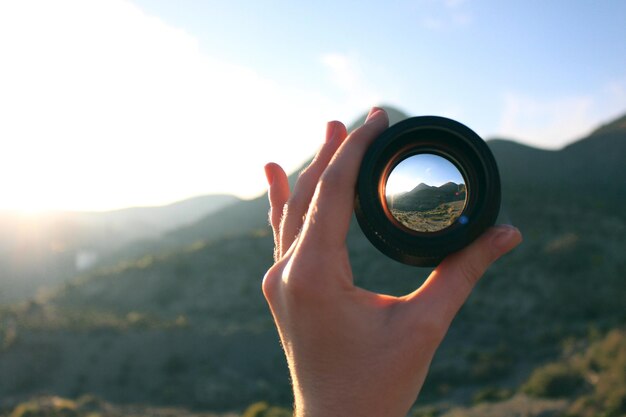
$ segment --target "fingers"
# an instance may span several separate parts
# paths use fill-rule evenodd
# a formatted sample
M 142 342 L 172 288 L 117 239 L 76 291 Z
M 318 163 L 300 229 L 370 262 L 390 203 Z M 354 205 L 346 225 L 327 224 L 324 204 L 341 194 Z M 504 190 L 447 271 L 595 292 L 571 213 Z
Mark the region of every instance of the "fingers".
M 426 305 L 429 310 L 429 315 L 447 327 L 454 317 L 488 267 L 500 257 L 516 247 L 522 240 L 521 232 L 513 226 L 502 225 L 491 228 L 470 245 L 462 250 L 447 257 L 435 270 L 421 288 L 406 298 L 410 301 L 419 299 L 421 306 Z
M 325 142 L 311 163 L 299 176 L 292 194 L 287 202 L 286 210 L 283 216 L 282 223 L 280 230 L 280 238 L 281 256 L 286 252 L 298 235 L 302 226 L 304 217 L 308 209 L 316 187 L 320 177 L 326 168 L 329 162 L 347 135 L 345 126 L 341 123 L 336 121 L 328 122 Z
M 321 177 L 317 187 L 313 205 L 310 209 L 305 227 L 307 242 L 317 245 L 334 248 L 340 247 L 344 244 L 354 206 L 355 188 L 361 162 L 368 147 L 388 126 L 388 119 L 385 110 L 373 108 L 364 124 L 349 135 L 331 161 Z
M 284 207 L 290 195 L 288 180 L 287 176 L 283 169 L 278 164 L 272 163 L 268 163 L 265 167 L 265 172 L 268 183 L 268 194 L 270 205 L 269 220 L 273 231 L 275 248 L 275 256 L 281 253 L 280 242 L 280 224 Z

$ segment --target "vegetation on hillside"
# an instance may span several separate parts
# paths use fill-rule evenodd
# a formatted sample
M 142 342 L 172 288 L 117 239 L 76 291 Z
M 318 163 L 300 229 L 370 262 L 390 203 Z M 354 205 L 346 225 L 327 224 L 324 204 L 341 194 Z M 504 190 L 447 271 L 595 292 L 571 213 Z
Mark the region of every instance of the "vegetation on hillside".
M 549 363 L 534 370 L 528 380 L 521 388 L 528 394 L 539 397 L 565 397 L 571 401 L 571 405 L 568 409 L 568 417 L 591 417 L 601 415 L 607 417 L 618 417 L 626 415 L 626 329 L 614 329 L 603 337 L 592 335 L 591 342 L 587 340 L 579 341 L 571 340 L 566 343 L 564 357 L 557 361 Z
M 272 319 L 260 290 L 262 276 L 272 261 L 272 238 L 266 223 L 266 198 L 234 204 L 232 208 L 174 233 L 156 252 L 92 271 L 35 300 L 0 309 L 0 397 L 23 399 L 0 411 L 0 416 L 47 415 L 57 411 L 28 411 L 39 404 L 41 391 L 73 399 L 93 392 L 107 407 L 94 409 L 95 415 L 166 415 L 170 406 L 181 416 L 212 415 L 185 409 L 206 410 L 232 416 L 281 416 L 292 402 L 286 366 Z M 560 152 L 539 151 L 507 143 L 493 147 L 503 172 L 502 221 L 516 224 L 525 236 L 524 244 L 491 267 L 458 315 L 433 362 L 413 416 L 504 416 L 524 409 L 525 415 L 616 416 L 624 415 L 626 296 L 626 197 L 619 192 L 623 179 L 617 177 L 608 189 L 599 178 L 615 169 L 610 160 L 591 161 L 588 146 L 608 140 L 603 134 Z M 353 221 L 347 240 L 357 285 L 387 294 L 403 295 L 417 288 L 431 271 L 404 266 L 383 256 L 371 246 Z M 593 189 L 578 189 L 572 169 L 577 168 L 579 147 L 585 148 L 585 180 L 598 179 Z M 79 400 L 58 400 L 68 415 L 86 415 Z M 626 152 L 626 139 L 622 148 L 612 148 L 623 159 Z M 152 404 L 134 409 L 123 404 Z M 211 233 L 204 228 L 219 224 Z

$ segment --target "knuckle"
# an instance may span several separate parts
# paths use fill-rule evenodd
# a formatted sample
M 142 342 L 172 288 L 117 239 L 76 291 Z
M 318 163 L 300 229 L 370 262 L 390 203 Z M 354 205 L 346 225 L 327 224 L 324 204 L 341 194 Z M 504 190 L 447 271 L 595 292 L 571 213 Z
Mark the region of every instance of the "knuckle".
M 262 286 L 263 294 L 270 304 L 276 299 L 278 293 L 280 292 L 288 299 L 295 299 L 299 300 L 313 296 L 316 292 L 314 282 L 312 279 L 310 268 L 303 264 L 303 262 L 298 262 L 295 266 L 292 259 L 287 262 L 280 261 L 271 267 L 266 273 L 263 279 Z
M 269 269 L 264 276 L 262 282 L 262 291 L 267 301 L 271 303 L 274 300 L 277 293 L 281 278 L 281 272 L 276 264 Z

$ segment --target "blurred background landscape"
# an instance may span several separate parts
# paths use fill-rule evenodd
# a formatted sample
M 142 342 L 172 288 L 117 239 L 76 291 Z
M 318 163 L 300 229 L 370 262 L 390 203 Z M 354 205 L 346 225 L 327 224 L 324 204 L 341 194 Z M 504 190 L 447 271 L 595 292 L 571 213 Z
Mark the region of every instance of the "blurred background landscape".
M 346 4 L 297 5 L 279 2 L 270 6 L 184 1 L 179 3 L 114 1 L 0 2 L 0 143 L 2 147 L 0 214 L 0 416 L 150 416 L 289 417 L 292 399 L 286 366 L 271 316 L 260 291 L 261 279 L 273 260 L 262 166 L 272 159 L 286 166 L 292 183 L 323 137 L 324 121 L 339 118 L 353 128 L 363 122 L 369 106 L 382 103 L 394 123 L 412 115 L 435 114 L 459 119 L 488 139 L 502 175 L 503 199 L 500 221 L 518 226 L 525 242 L 489 270 L 455 320 L 435 359 L 411 417 L 512 416 L 618 417 L 626 415 L 626 72 L 624 3 L 559 2 L 539 4 L 424 0 L 383 7 L 364 3 L 357 12 Z M 357 286 L 399 296 L 419 287 L 431 270 L 403 266 L 374 250 L 353 221 L 347 238 Z

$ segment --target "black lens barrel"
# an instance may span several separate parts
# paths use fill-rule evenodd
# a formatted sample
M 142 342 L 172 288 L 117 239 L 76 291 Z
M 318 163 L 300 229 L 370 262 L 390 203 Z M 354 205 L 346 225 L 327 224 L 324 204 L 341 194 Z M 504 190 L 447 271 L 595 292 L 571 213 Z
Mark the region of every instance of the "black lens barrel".
M 500 177 L 495 159 L 486 143 L 472 130 L 457 121 L 437 116 L 422 116 L 407 119 L 388 128 L 372 143 L 361 164 L 356 191 L 355 212 L 359 225 L 372 244 L 386 255 L 405 264 L 417 266 L 435 266 L 446 256 L 463 248 L 473 241 L 495 222 L 499 212 L 501 197 Z M 436 232 L 422 232 L 412 231 L 393 222 L 383 201 L 385 184 L 392 169 L 401 161 L 409 156 L 423 153 L 433 154 L 445 158 L 458 167 L 466 182 L 467 201 L 459 219 L 449 226 Z

